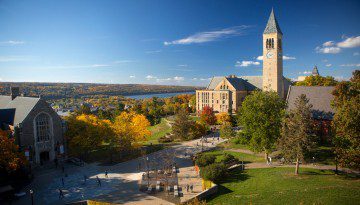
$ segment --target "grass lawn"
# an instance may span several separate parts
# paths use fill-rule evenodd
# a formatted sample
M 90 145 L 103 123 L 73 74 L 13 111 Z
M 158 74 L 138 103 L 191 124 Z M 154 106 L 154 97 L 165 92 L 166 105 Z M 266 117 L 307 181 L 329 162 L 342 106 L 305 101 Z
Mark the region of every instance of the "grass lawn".
M 209 155 L 215 155 L 216 157 L 216 161 L 219 162 L 223 159 L 225 153 L 230 154 L 237 158 L 241 161 L 244 161 L 244 163 L 257 162 L 265 162 L 265 159 L 262 157 L 257 156 L 255 155 L 243 153 L 237 152 L 228 151 L 218 150 L 212 150 L 214 151 L 204 152 L 204 154 Z
M 228 149 L 249 149 L 247 145 L 240 144 L 236 144 L 236 142 L 235 144 L 236 138 L 234 138 L 230 139 L 228 142 L 224 142 L 218 145 L 218 146 Z
M 145 141 L 142 143 L 145 145 L 147 145 L 151 143 L 154 144 L 159 144 L 158 139 L 159 138 L 166 135 L 166 133 L 170 133 L 171 132 L 171 128 L 168 124 L 166 119 L 164 118 L 162 118 L 159 124 L 149 127 L 149 131 L 151 132 L 151 136 Z
M 217 193 L 207 200 L 209 204 L 335 204 L 359 204 L 360 198 L 360 177 L 345 175 L 334 175 L 332 171 L 328 171 L 312 169 L 304 169 L 300 167 L 300 175 L 296 177 L 293 173 L 295 168 L 274 168 L 252 169 L 243 171 L 237 170 L 233 170 L 223 182 L 219 183 L 219 189 Z

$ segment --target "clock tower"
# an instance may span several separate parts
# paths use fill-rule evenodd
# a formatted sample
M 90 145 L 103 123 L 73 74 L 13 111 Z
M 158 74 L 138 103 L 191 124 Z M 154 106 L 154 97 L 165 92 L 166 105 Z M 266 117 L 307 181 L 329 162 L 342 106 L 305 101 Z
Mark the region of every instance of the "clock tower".
M 262 87 L 264 91 L 274 91 L 278 93 L 280 97 L 284 98 L 284 93 L 283 70 L 283 63 L 282 40 L 282 33 L 277 21 L 273 10 L 272 10 L 265 29 L 263 35 L 263 83 Z

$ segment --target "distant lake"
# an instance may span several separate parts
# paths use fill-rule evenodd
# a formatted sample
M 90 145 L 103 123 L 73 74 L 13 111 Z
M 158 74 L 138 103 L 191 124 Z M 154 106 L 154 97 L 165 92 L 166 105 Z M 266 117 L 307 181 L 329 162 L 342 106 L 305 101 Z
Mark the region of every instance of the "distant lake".
M 172 97 L 177 95 L 186 94 L 195 94 L 195 92 L 177 92 L 175 93 L 166 93 L 150 94 L 135 95 L 131 95 L 125 96 L 126 98 L 139 99 L 146 99 L 154 97 L 161 98 L 165 98 Z

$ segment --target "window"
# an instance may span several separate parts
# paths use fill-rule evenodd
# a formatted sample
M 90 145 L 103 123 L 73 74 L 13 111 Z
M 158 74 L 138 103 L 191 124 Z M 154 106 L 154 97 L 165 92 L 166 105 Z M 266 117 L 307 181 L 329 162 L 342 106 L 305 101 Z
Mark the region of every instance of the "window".
M 271 48 L 274 48 L 274 39 L 272 37 L 271 42 Z
M 37 142 L 48 141 L 50 138 L 50 120 L 49 116 L 43 113 L 36 117 L 36 126 Z

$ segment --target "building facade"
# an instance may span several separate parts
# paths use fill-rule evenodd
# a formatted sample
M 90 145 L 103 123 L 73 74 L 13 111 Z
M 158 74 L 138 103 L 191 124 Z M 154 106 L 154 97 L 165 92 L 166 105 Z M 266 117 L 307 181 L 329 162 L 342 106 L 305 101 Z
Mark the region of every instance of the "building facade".
M 238 77 L 234 75 L 231 75 L 227 77 L 213 77 L 206 89 L 196 91 L 196 107 L 198 114 L 206 106 L 212 107 L 215 112 L 227 112 L 234 113 L 248 94 L 255 90 L 274 91 L 278 93 L 280 97 L 285 98 L 289 87 L 292 83 L 283 77 L 283 56 L 282 33 L 273 10 L 272 10 L 263 34 L 263 76 L 242 76 Z
M 36 164 L 41 164 L 65 157 L 66 149 L 65 150 L 64 128 L 64 124 L 62 120 L 46 101 L 40 98 L 19 96 L 19 88 L 11 88 L 11 96 L 0 96 L 0 114 L 1 116 L 0 121 L 2 129 L 9 129 L 13 131 L 16 141 L 20 148 L 31 163 Z

